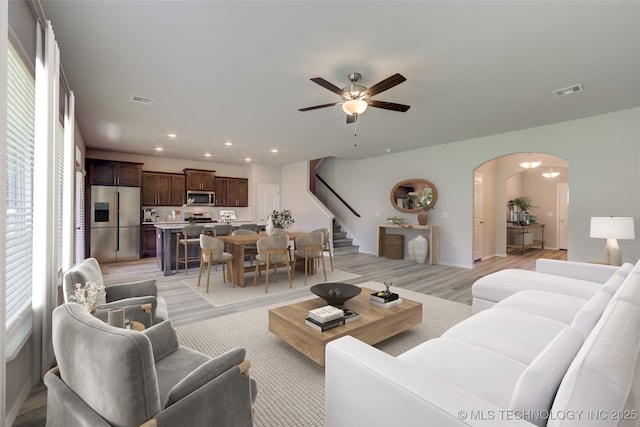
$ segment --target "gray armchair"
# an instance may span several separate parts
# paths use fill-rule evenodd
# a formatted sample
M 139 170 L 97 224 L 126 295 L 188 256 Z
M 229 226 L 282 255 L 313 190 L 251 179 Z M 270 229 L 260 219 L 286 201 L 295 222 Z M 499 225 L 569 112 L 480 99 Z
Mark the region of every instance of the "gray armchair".
M 245 360 L 245 349 L 237 348 L 214 358 L 179 345 L 175 331 L 170 321 L 162 322 L 141 332 L 113 327 L 97 319 L 76 303 L 67 303 L 56 308 L 53 313 L 53 346 L 58 366 L 47 373 L 43 379 L 47 387 L 47 426 L 252 426 L 252 405 L 257 393 L 255 381 L 247 376 L 249 362 Z
M 96 316 L 106 322 L 108 310 L 115 308 L 124 308 L 126 318 L 140 322 L 148 327 L 168 319 L 168 311 L 165 299 L 157 296 L 157 287 L 154 279 L 130 283 L 106 286 L 106 301 L 98 306 L 96 310 Z M 83 284 L 87 282 L 94 282 L 100 285 L 104 285 L 102 274 L 98 261 L 93 258 L 87 258 L 74 266 L 64 274 L 63 288 L 64 302 L 74 302 L 71 298 L 77 283 Z

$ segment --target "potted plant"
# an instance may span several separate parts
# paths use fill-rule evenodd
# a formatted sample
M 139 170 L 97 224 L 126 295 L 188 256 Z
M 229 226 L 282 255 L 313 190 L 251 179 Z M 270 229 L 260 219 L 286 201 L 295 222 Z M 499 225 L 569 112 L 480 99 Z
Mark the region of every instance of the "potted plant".
M 509 201 L 518 207 L 520 212 L 519 211 L 518 220 L 522 223 L 527 221 L 525 215 L 529 214 L 536 208 L 534 207 L 530 197 L 526 196 L 521 196 Z
M 274 231 L 278 229 L 284 230 L 288 229 L 291 225 L 295 223 L 291 211 L 287 209 L 281 211 L 273 210 L 270 216 L 270 220 Z

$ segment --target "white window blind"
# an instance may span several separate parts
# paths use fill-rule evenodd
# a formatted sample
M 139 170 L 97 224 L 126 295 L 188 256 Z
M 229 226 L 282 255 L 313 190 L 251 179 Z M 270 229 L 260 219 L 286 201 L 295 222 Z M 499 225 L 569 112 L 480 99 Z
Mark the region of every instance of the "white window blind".
M 78 263 L 85 259 L 84 252 L 84 177 L 82 172 L 77 164 L 78 169 L 76 172 L 75 184 L 76 188 L 75 195 L 76 199 L 75 206 L 75 262 Z
M 59 120 L 56 125 L 56 152 L 55 156 L 56 160 L 56 243 L 56 259 L 56 268 L 59 273 L 62 269 L 63 251 L 63 242 L 64 238 L 63 233 L 63 196 L 64 174 L 64 128 L 62 123 Z
M 34 138 L 35 83 L 32 75 L 13 46 L 9 44 L 8 54 L 7 97 L 7 201 L 6 224 L 7 233 L 6 242 L 6 326 L 7 331 L 31 306 L 32 287 L 33 231 L 33 174 Z

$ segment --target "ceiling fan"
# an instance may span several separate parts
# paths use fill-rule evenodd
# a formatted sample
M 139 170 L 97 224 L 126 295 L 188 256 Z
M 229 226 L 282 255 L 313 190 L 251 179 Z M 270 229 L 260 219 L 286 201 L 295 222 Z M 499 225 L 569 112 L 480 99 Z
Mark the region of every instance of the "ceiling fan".
M 358 116 L 366 111 L 368 106 L 402 112 L 406 112 L 411 106 L 383 101 L 369 99 L 374 95 L 387 90 L 405 81 L 405 77 L 397 73 L 387 78 L 368 88 L 357 83 L 361 78 L 361 73 L 349 73 L 348 78 L 351 83 L 341 89 L 333 84 L 324 79 L 319 77 L 309 79 L 319 85 L 335 93 L 341 97 L 342 101 L 297 109 L 301 112 L 339 105 L 342 105 L 343 110 L 347 114 L 346 121 L 347 124 L 356 122 Z

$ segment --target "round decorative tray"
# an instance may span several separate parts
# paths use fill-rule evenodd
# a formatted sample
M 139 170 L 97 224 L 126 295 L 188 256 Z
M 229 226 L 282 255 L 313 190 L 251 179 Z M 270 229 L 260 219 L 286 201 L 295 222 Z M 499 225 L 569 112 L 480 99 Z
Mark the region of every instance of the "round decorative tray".
M 342 308 L 347 300 L 356 296 L 361 293 L 361 288 L 357 286 L 343 283 L 324 283 L 315 285 L 310 288 L 311 292 L 323 299 L 330 305 L 340 308 Z

